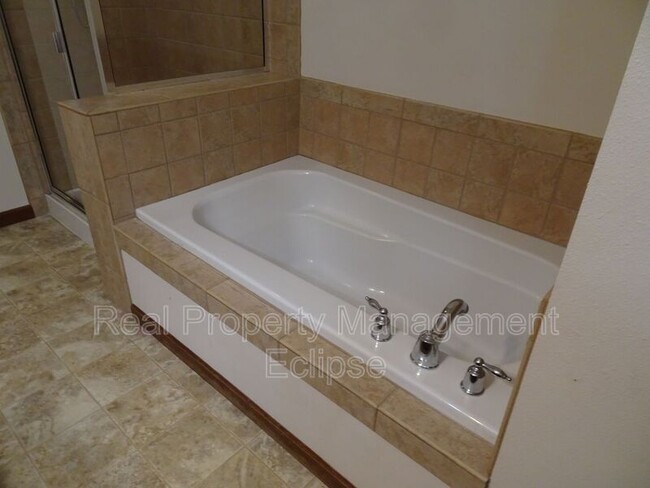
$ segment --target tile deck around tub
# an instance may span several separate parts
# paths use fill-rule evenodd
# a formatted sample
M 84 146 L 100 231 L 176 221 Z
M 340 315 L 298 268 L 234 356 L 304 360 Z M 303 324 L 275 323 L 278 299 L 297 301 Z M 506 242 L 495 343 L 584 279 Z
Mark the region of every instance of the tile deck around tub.
M 0 229 L 0 484 L 3 488 L 42 487 L 70 488 L 80 486 L 168 488 L 178 486 L 227 486 L 236 481 L 246 481 L 245 486 L 294 487 L 319 487 L 319 481 L 291 455 L 271 439 L 244 414 L 150 335 L 115 333 L 109 326 L 95 332 L 93 306 L 109 304 L 102 292 L 94 250 L 47 216 Z M 168 262 L 200 286 L 214 287 L 226 279 L 223 275 L 198 268 L 196 259 Z
M 361 376 L 350 367 L 350 355 L 321 337 L 312 337 L 311 331 L 269 304 L 243 286 L 217 271 L 211 266 L 172 242 L 138 219 L 132 219 L 115 225 L 117 242 L 121 249 L 146 266 L 164 280 L 215 315 L 228 314 L 230 321 L 224 322 L 257 347 L 285 365 L 294 373 L 351 415 L 420 464 L 443 481 L 453 486 L 483 487 L 488 480 L 494 453 L 494 446 L 438 412 L 383 377 L 371 374 L 366 365 L 361 364 L 365 372 Z M 336 358 L 343 358 L 335 364 L 344 364 L 350 369 L 334 376 L 326 367 Z M 270 313 L 283 318 L 277 328 L 259 319 Z M 303 361 L 291 361 L 298 356 Z M 189 262 L 193 271 L 188 273 Z

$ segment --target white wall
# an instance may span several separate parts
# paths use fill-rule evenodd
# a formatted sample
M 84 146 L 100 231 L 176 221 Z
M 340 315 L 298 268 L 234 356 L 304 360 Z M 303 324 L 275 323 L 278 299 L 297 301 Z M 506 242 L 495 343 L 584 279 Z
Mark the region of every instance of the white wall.
M 302 0 L 302 75 L 459 108 L 600 136 L 604 132 L 641 18 L 646 0 Z
M 646 15 L 597 161 L 577 221 L 549 306 L 558 308 L 560 336 L 540 336 L 535 346 L 493 475 L 492 488 L 532 486 L 557 487 L 647 487 L 650 482 L 650 260 L 650 41 L 650 9 Z
M 28 204 L 28 202 L 8 136 L 3 118 L 0 115 L 0 212 L 23 206 Z

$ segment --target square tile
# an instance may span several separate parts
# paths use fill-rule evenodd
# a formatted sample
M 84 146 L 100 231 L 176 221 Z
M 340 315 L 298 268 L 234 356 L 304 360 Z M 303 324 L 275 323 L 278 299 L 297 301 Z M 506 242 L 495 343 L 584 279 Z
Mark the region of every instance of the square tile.
M 67 332 L 59 334 L 49 340 L 49 345 L 71 371 L 79 371 L 89 364 L 122 348 L 127 342 L 124 336 L 120 334 L 117 326 L 97 325 L 93 322 L 88 322 Z
M 184 488 L 205 479 L 209 474 L 228 460 L 242 445 L 230 434 L 222 428 L 214 417 L 200 409 L 181 419 L 169 430 L 142 449 L 144 456 L 162 473 L 164 477 L 173 487 Z
M 544 153 L 527 150 L 521 150 L 517 155 L 509 182 L 508 188 L 513 191 L 520 193 L 533 198 L 549 201 L 552 197 L 560 174 L 562 159 L 559 157 Z
M 438 130 L 432 154 L 432 167 L 448 172 L 460 175 L 466 174 L 475 139 L 474 137 L 468 135 L 450 131 L 442 130 Z
M 205 480 L 197 485 L 197 488 L 210 488 L 214 487 L 231 488 L 241 487 L 252 488 L 282 488 L 286 487 L 282 480 L 269 468 L 263 463 L 248 449 L 241 449 L 220 467 L 209 475 Z
M 1 410 L 3 414 L 16 433 L 26 449 L 30 449 L 46 441 L 82 419 L 94 411 L 99 409 L 99 406 L 78 381 L 71 374 L 61 378 L 47 383 L 41 388 L 8 405 Z
M 508 181 L 516 153 L 516 147 L 505 144 L 481 139 L 476 141 L 469 165 L 468 172 L 468 176 L 474 180 L 494 186 L 505 187 Z
M 94 306 L 89 302 L 77 295 L 59 301 L 52 303 L 47 308 L 38 313 L 25 317 L 28 326 L 45 341 L 50 341 L 59 335 L 73 330 L 85 324 L 92 323 L 94 319 Z
M 161 165 L 166 162 L 165 150 L 162 131 L 160 124 L 127 130 L 122 132 L 122 136 L 127 166 L 130 174 L 131 173 Z
M 198 123 L 198 119 L 194 117 L 192 118 L 182 119 L 164 123 L 162 127 L 167 157 L 167 161 L 174 161 L 191 157 L 200 154 L 201 150 L 201 146 Z
M 4 464 L 15 455 L 22 454 L 23 451 L 17 439 L 6 422 L 4 418 L 0 417 L 0 465 Z
M 425 190 L 429 174 L 429 167 L 424 165 L 398 158 L 395 170 L 393 185 L 396 188 L 418 196 L 422 196 Z
M 398 151 L 398 157 L 404 159 L 426 165 L 430 164 L 434 142 L 435 133 L 435 129 L 429 126 L 407 121 L 403 121 L 401 129 L 399 146 Z
M 22 241 L 15 242 L 8 242 L 4 244 L 0 244 L 0 269 L 5 266 L 29 259 L 30 258 L 36 258 L 34 251 L 26 244 Z
M 108 404 L 117 398 L 150 378 L 159 371 L 158 367 L 139 349 L 135 345 L 127 344 L 122 348 L 95 361 L 78 371 L 78 376 L 81 381 L 97 401 L 104 405 Z
M 516 193 L 508 192 L 504 198 L 503 207 L 499 219 L 499 223 L 516 230 L 530 234 L 537 235 L 541 232 L 549 206 L 549 203 Z
M 151 488 L 167 488 L 168 485 L 162 481 L 149 464 L 134 448 L 130 448 L 126 454 L 116 458 L 109 463 L 105 468 L 95 472 L 86 482 L 84 486 L 88 488 L 138 488 L 142 487 Z
M 262 432 L 252 441 L 248 445 L 249 449 L 256 455 L 277 475 L 289 486 L 303 486 L 312 479 L 313 475 L 281 446 L 273 439 L 264 432 Z
M 555 193 L 554 202 L 566 207 L 577 209 L 580 207 L 589 180 L 593 169 L 593 165 L 577 161 L 566 159 L 563 165 Z
M 131 174 L 130 179 L 133 195 L 134 206 L 137 208 L 171 197 L 171 187 L 167 165 L 163 165 L 157 167 Z
M 119 133 L 112 133 L 95 137 L 104 179 L 110 179 L 122 175 L 126 175 L 128 171 L 124 151 L 121 134 Z
M 50 268 L 45 261 L 39 258 L 35 259 L 28 259 L 0 268 L 0 290 L 6 293 L 16 288 L 24 286 L 39 280 L 47 276 L 53 276 L 54 272 Z
M 288 115 L 287 98 L 280 98 L 262 102 L 260 105 L 261 136 L 266 136 L 282 132 L 286 132 L 288 128 Z
M 396 154 L 400 131 L 401 120 L 395 117 L 385 115 L 381 115 L 373 112 L 370 116 L 368 130 L 367 147 L 373 150 L 392 155 Z
M 233 137 L 233 141 L 235 144 L 257 139 L 261 136 L 260 121 L 260 111 L 258 105 L 248 105 L 243 107 L 233 108 L 231 113 L 232 119 Z
M 199 404 L 189 393 L 162 372 L 157 376 L 115 400 L 106 406 L 107 411 L 136 446 L 143 446 L 162 434 L 185 415 L 191 413 Z
M 10 461 L 0 465 L 0 477 L 3 487 L 10 488 L 15 487 L 46 488 L 38 473 L 26 455 L 21 453 L 13 457 Z
M 36 466 L 48 485 L 60 487 L 74 487 L 82 485 L 92 476 L 103 469 L 117 459 L 126 455 L 130 451 L 127 439 L 103 411 L 99 410 L 32 451 L 31 456 Z
M 473 181 L 466 181 L 461 199 L 460 210 L 475 216 L 488 220 L 495 221 L 498 219 L 502 204 L 504 192 L 502 189 Z
M 40 342 L 39 338 L 32 330 L 22 318 L 15 317 L 0 321 L 0 359 L 9 358 Z
M 235 173 L 234 168 L 232 147 L 226 147 L 226 148 L 204 154 L 203 158 L 206 184 L 214 183 L 232 177 Z
M 391 185 L 393 180 L 393 176 L 395 172 L 396 159 L 392 156 L 373 151 L 366 151 L 365 163 L 364 164 L 363 176 L 370 179 L 387 185 Z
M 217 150 L 231 145 L 233 141 L 231 116 L 228 110 L 218 111 L 199 116 L 199 124 L 202 147 L 202 151 L 204 152 Z
M 463 177 L 453 174 L 431 169 L 429 173 L 426 190 L 424 196 L 429 200 L 454 208 L 458 208 L 465 181 Z
M 247 443 L 257 436 L 261 431 L 260 427 L 256 424 L 253 421 L 221 394 L 215 391 L 213 397 L 205 404 L 205 408 L 217 418 L 222 426 L 232 433 L 243 443 Z
M 42 311 L 52 306 L 55 302 L 76 296 L 76 289 L 62 279 L 55 275 L 51 275 L 44 278 L 14 289 L 6 293 L 7 297 L 11 300 L 20 312 L 24 314 L 31 314 Z
M 173 162 L 169 164 L 169 169 L 172 195 L 176 196 L 201 187 L 205 185 L 203 157 L 199 156 L 195 157 Z
M 39 342 L 16 355 L 0 360 L 0 408 L 3 408 L 20 398 L 42 388 L 48 383 L 65 376 L 69 373 L 65 366 L 44 343 Z
M 340 116 L 340 135 L 341 139 L 357 144 L 362 146 L 366 144 L 370 112 L 360 109 L 346 106 L 342 106 Z

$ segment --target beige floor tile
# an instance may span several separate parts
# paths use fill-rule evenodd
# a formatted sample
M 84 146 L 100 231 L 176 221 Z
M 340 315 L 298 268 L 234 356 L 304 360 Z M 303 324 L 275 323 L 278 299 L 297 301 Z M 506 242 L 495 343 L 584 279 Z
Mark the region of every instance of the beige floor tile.
M 100 410 L 92 414 L 44 444 L 31 451 L 30 455 L 39 471 L 49 486 L 72 488 L 82 485 L 92 476 L 117 459 L 126 455 L 129 450 L 128 440 L 119 430 L 104 412 Z
M 220 466 L 242 446 L 233 436 L 223 429 L 215 418 L 202 409 L 198 409 L 190 415 L 183 418 L 168 431 L 159 437 L 143 449 L 143 454 L 162 474 L 166 481 L 170 483 L 173 487 L 184 488 L 204 479 L 213 471 Z
M 128 392 L 106 406 L 107 411 L 136 446 L 143 446 L 151 441 L 161 434 L 184 416 L 192 412 L 198 405 L 197 401 L 175 382 L 162 372 L 158 376 Z
M 77 294 L 75 294 L 67 298 L 51 303 L 48 308 L 30 316 L 26 319 L 30 327 L 44 340 L 50 341 L 61 334 L 72 331 L 85 324 L 92 323 L 94 319 L 94 306 Z
M 83 291 L 81 293 L 84 298 L 95 305 L 113 305 L 110 299 L 106 295 L 103 290 L 101 286 Z
M 60 360 L 45 344 L 41 342 L 14 356 L 0 360 L 0 409 L 4 407 L 21 397 L 43 388 L 48 383 L 63 377 L 69 373 L 65 366 Z
M 48 383 L 42 388 L 18 400 L 2 409 L 3 414 L 26 449 L 30 449 L 47 440 L 71 426 L 99 408 L 97 404 L 78 381 L 71 375 Z
M 205 404 L 205 408 L 216 417 L 223 426 L 231 432 L 245 444 L 250 441 L 261 432 L 260 427 L 256 424 L 240 410 L 221 394 L 215 391 L 213 397 Z
M 0 359 L 4 359 L 15 355 L 36 344 L 40 341 L 39 337 L 35 334 L 25 321 L 17 317 L 12 320 L 7 320 L 0 322 Z
M 150 378 L 160 370 L 147 356 L 134 345 L 126 343 L 124 347 L 89 364 L 78 372 L 78 377 L 95 398 L 103 405 L 107 404 Z
M 95 260 L 96 256 L 94 248 L 88 245 L 81 240 L 77 239 L 62 250 L 61 249 L 43 255 L 42 259 L 55 269 L 65 268 L 70 266 L 82 264 L 86 262 Z
M 154 337 L 150 335 L 139 335 L 131 338 L 133 342 L 138 347 L 161 367 L 164 369 L 170 368 L 180 360 L 168 349 Z
M 304 487 L 314 476 L 279 444 L 264 432 L 263 432 L 247 445 L 251 450 L 255 454 L 285 482 L 292 487 Z
M 53 229 L 49 231 L 36 233 L 24 241 L 38 254 L 43 255 L 65 250 L 70 248 L 78 244 L 79 240 L 76 236 L 66 229 L 62 227 L 59 229 Z
M 13 241 L 25 240 L 37 235 L 60 232 L 64 227 L 51 217 L 47 216 L 32 219 L 1 229 L 0 230 L 0 234 Z
M 0 290 L 6 293 L 14 289 L 25 286 L 41 279 L 47 276 L 53 276 L 54 272 L 41 258 L 32 259 L 34 258 L 20 261 L 0 268 Z
M 102 470 L 96 473 L 86 482 L 85 487 L 90 488 L 166 488 L 167 486 L 160 478 L 145 459 L 132 447 L 126 455 L 116 459 Z
M 4 417 L 0 415 L 0 464 L 7 462 L 10 458 L 19 453 L 23 452 L 18 440 L 11 430 Z
M 13 304 L 6 296 L 3 292 L 0 291 L 0 322 L 8 321 L 9 320 L 13 320 L 17 312 L 16 308 Z
M 79 265 L 75 265 L 68 267 L 62 268 L 57 271 L 65 280 L 79 291 L 83 291 L 100 287 L 102 284 L 102 279 L 99 264 L 96 262 L 89 262 Z
M 120 334 L 117 329 L 113 330 L 108 327 L 101 327 L 96 331 L 94 322 L 90 322 L 65 333 L 58 335 L 49 342 L 50 346 L 55 352 L 72 371 L 78 371 L 94 361 L 95 361 L 122 348 L 127 342 L 124 336 Z
M 177 357 L 175 361 L 170 361 L 169 366 L 165 368 L 166 372 L 193 396 L 198 402 L 203 404 L 213 398 L 217 392 L 211 385 L 204 380 L 195 372 L 179 359 Z
M 287 486 L 272 471 L 253 454 L 247 449 L 242 449 L 215 471 L 202 482 L 197 485 L 197 488 L 211 488 L 215 487 L 224 488 L 283 488 Z
M 76 295 L 76 290 L 62 279 L 58 276 L 52 275 L 7 292 L 7 297 L 12 301 L 19 311 L 25 314 L 32 314 L 53 306 L 57 301 L 72 297 Z
M 315 476 L 314 479 L 308 483 L 305 487 L 306 488 L 326 488 L 328 487 L 317 478 Z
M 11 242 L 3 244 L 0 244 L 0 268 L 26 259 L 35 255 L 32 249 L 23 242 L 19 241 L 20 242 Z
M 5 464 L 0 465 L 0 486 L 3 488 L 34 488 L 41 487 L 46 488 L 36 469 L 25 454 L 18 454 Z

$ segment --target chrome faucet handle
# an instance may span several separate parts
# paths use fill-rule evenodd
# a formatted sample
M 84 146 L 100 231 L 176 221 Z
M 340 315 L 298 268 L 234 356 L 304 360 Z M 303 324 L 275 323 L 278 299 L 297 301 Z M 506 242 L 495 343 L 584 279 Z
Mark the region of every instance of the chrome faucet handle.
M 388 315 L 388 310 L 380 305 L 376 299 L 366 296 L 365 298 L 370 307 L 376 309 L 379 313 L 379 315 L 375 317 L 374 322 L 375 322 L 371 329 L 371 337 L 378 342 L 384 342 L 389 340 L 392 338 L 391 323 L 390 319 Z
M 485 380 L 486 370 L 498 377 L 509 382 L 513 379 L 501 368 L 485 363 L 481 357 L 476 357 L 472 365 L 467 370 L 463 379 L 460 385 L 461 389 L 466 393 L 470 395 L 479 395 L 483 393 L 485 389 Z
M 370 307 L 374 308 L 375 309 L 382 315 L 388 315 L 388 311 L 386 308 L 382 307 L 381 306 L 377 300 L 366 295 L 365 299 Z
M 497 377 L 505 380 L 506 381 L 511 382 L 512 378 L 508 376 L 506 372 L 502 369 L 496 366 L 494 366 L 484 362 L 484 360 L 480 357 L 476 357 L 473 364 L 484 368 Z

